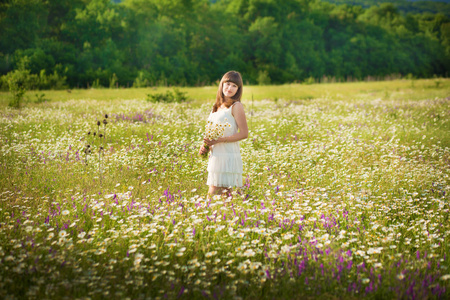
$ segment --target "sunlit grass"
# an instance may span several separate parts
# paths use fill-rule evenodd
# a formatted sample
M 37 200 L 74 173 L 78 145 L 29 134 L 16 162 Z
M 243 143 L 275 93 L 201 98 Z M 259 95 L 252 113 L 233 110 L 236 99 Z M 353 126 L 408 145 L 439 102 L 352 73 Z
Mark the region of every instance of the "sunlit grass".
M 55 298 L 208 298 L 288 299 L 297 298 L 418 298 L 443 299 L 449 297 L 450 280 L 449 245 L 450 226 L 449 217 L 450 106 L 448 79 L 436 87 L 433 80 L 391 82 L 247 87 L 244 102 L 250 129 L 249 138 L 241 143 L 245 186 L 228 197 L 206 198 L 206 161 L 197 156 L 201 135 L 215 92 L 215 87 L 185 89 L 194 100 L 183 104 L 153 104 L 145 101 L 146 89 L 112 90 L 47 91 L 50 102 L 26 105 L 20 110 L 9 109 L 4 105 L 0 113 L 0 167 L 2 176 L 0 194 L 0 296 L 32 299 Z M 98 148 L 101 143 L 87 132 L 98 131 L 97 120 L 102 121 L 106 112 L 108 116 L 102 177 L 99 172 Z M 84 150 L 88 142 L 93 147 L 86 166 Z
M 416 100 L 447 96 L 450 90 L 450 80 L 442 78 L 434 79 L 410 80 L 399 80 L 376 82 L 357 82 L 313 84 L 293 84 L 262 86 L 245 86 L 243 97 L 245 102 L 264 99 L 305 100 L 317 98 L 344 99 L 348 101 L 352 99 L 361 99 L 406 100 Z M 73 89 L 54 91 L 28 91 L 25 95 L 25 100 L 33 103 L 36 99 L 36 93 L 45 94 L 45 98 L 53 101 L 84 100 L 88 99 L 102 101 L 109 101 L 133 99 L 146 99 L 148 94 L 161 93 L 171 89 L 171 87 L 148 87 L 150 88 L 110 89 L 106 88 L 98 89 Z M 217 87 L 212 86 L 204 87 L 179 87 L 181 91 L 187 93 L 193 104 L 198 104 L 215 99 Z M 7 106 L 9 93 L 0 91 L 0 105 Z

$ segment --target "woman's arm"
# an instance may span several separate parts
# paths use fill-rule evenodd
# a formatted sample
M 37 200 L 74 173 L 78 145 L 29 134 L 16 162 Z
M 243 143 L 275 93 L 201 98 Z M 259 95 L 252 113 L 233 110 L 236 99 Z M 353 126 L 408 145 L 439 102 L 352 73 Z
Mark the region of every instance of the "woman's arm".
M 248 136 L 248 127 L 244 110 L 244 108 L 241 102 L 238 102 L 233 105 L 232 109 L 232 113 L 236 121 L 239 132 L 231 136 L 226 137 L 222 137 L 214 141 L 205 140 L 205 143 L 209 146 L 220 143 L 227 142 L 236 142 L 247 138 Z

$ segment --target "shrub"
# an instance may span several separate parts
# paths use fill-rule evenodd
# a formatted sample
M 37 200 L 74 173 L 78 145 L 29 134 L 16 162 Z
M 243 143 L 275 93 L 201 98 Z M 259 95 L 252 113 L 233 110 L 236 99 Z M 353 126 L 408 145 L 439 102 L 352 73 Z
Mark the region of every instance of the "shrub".
M 20 68 L 12 71 L 1 77 L 0 87 L 3 89 L 8 89 L 12 92 L 11 88 L 15 91 L 17 91 L 19 86 L 23 87 L 25 90 L 58 89 L 64 89 L 67 87 L 66 80 L 66 76 L 60 76 L 56 70 L 53 74 L 47 75 L 45 70 L 40 71 L 39 75 L 35 74 L 31 74 L 30 70 L 25 68 Z
M 29 84 L 30 74 L 30 70 L 24 70 L 20 69 L 10 72 L 4 76 L 7 83 L 12 96 L 8 106 L 15 108 L 20 108 L 23 97 L 26 91 Z
M 110 88 L 114 88 L 118 87 L 118 78 L 116 74 L 114 72 L 112 76 L 110 79 L 109 86 Z
M 315 82 L 315 78 L 313 77 L 308 77 L 308 79 L 307 77 L 303 83 L 306 84 L 310 85 L 308 84 L 314 84 Z
M 174 87 L 173 91 L 167 91 L 164 93 L 147 94 L 147 101 L 155 103 L 161 102 L 166 103 L 170 103 L 175 102 L 179 103 L 187 101 L 188 99 L 185 92 L 182 92 L 175 88 Z
M 40 95 L 36 93 L 35 96 L 36 94 L 36 98 L 35 103 L 38 104 L 49 101 L 51 100 L 47 98 L 45 98 L 45 94 L 43 93 Z
M 264 71 L 260 70 L 258 74 L 257 81 L 259 85 L 268 85 L 272 82 L 271 81 L 268 71 Z
M 150 85 L 149 80 L 148 80 L 146 75 L 147 75 L 144 71 L 140 71 L 137 76 L 133 83 L 133 87 L 138 88 L 147 87 Z
M 103 88 L 103 87 L 100 82 L 100 79 L 98 78 L 94 80 L 92 84 L 91 88 L 96 89 L 98 89 Z
M 62 76 L 57 73 L 57 71 L 55 71 L 51 74 L 47 75 L 45 70 L 41 70 L 40 75 L 39 73 L 38 81 L 33 85 L 38 89 L 54 89 L 59 90 L 67 88 L 66 80 L 66 76 Z

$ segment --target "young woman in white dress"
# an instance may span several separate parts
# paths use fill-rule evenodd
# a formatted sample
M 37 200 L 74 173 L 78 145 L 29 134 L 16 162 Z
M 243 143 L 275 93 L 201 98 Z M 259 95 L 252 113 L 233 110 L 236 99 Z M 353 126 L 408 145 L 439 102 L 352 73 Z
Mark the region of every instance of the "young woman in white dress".
M 210 114 L 207 120 L 217 123 L 229 123 L 231 127 L 226 127 L 224 136 L 216 140 L 212 140 L 204 139 L 204 143 L 211 149 L 208 165 L 208 177 L 207 184 L 209 188 L 208 194 L 212 195 L 219 194 L 223 192 L 229 193 L 233 187 L 242 187 L 242 162 L 238 141 L 248 138 L 248 127 L 243 105 L 240 101 L 242 96 L 243 88 L 243 82 L 240 73 L 235 71 L 229 71 L 221 79 L 216 98 L 216 101 Z M 199 151 L 200 154 L 205 154 L 209 151 L 206 147 L 202 146 Z

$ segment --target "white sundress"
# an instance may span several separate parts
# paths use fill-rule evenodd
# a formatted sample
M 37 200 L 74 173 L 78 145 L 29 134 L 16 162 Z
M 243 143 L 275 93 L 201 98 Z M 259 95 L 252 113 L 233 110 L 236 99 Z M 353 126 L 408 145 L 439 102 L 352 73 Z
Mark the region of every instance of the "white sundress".
M 231 142 L 229 143 L 219 143 L 212 146 L 207 169 L 208 173 L 207 185 L 218 187 L 242 187 L 242 180 L 243 166 L 240 151 L 239 142 Z M 237 124 L 232 114 L 232 104 L 229 108 L 221 109 L 209 115 L 208 120 L 215 123 L 224 123 L 228 122 L 232 127 L 226 127 L 223 137 L 231 136 L 238 132 Z

